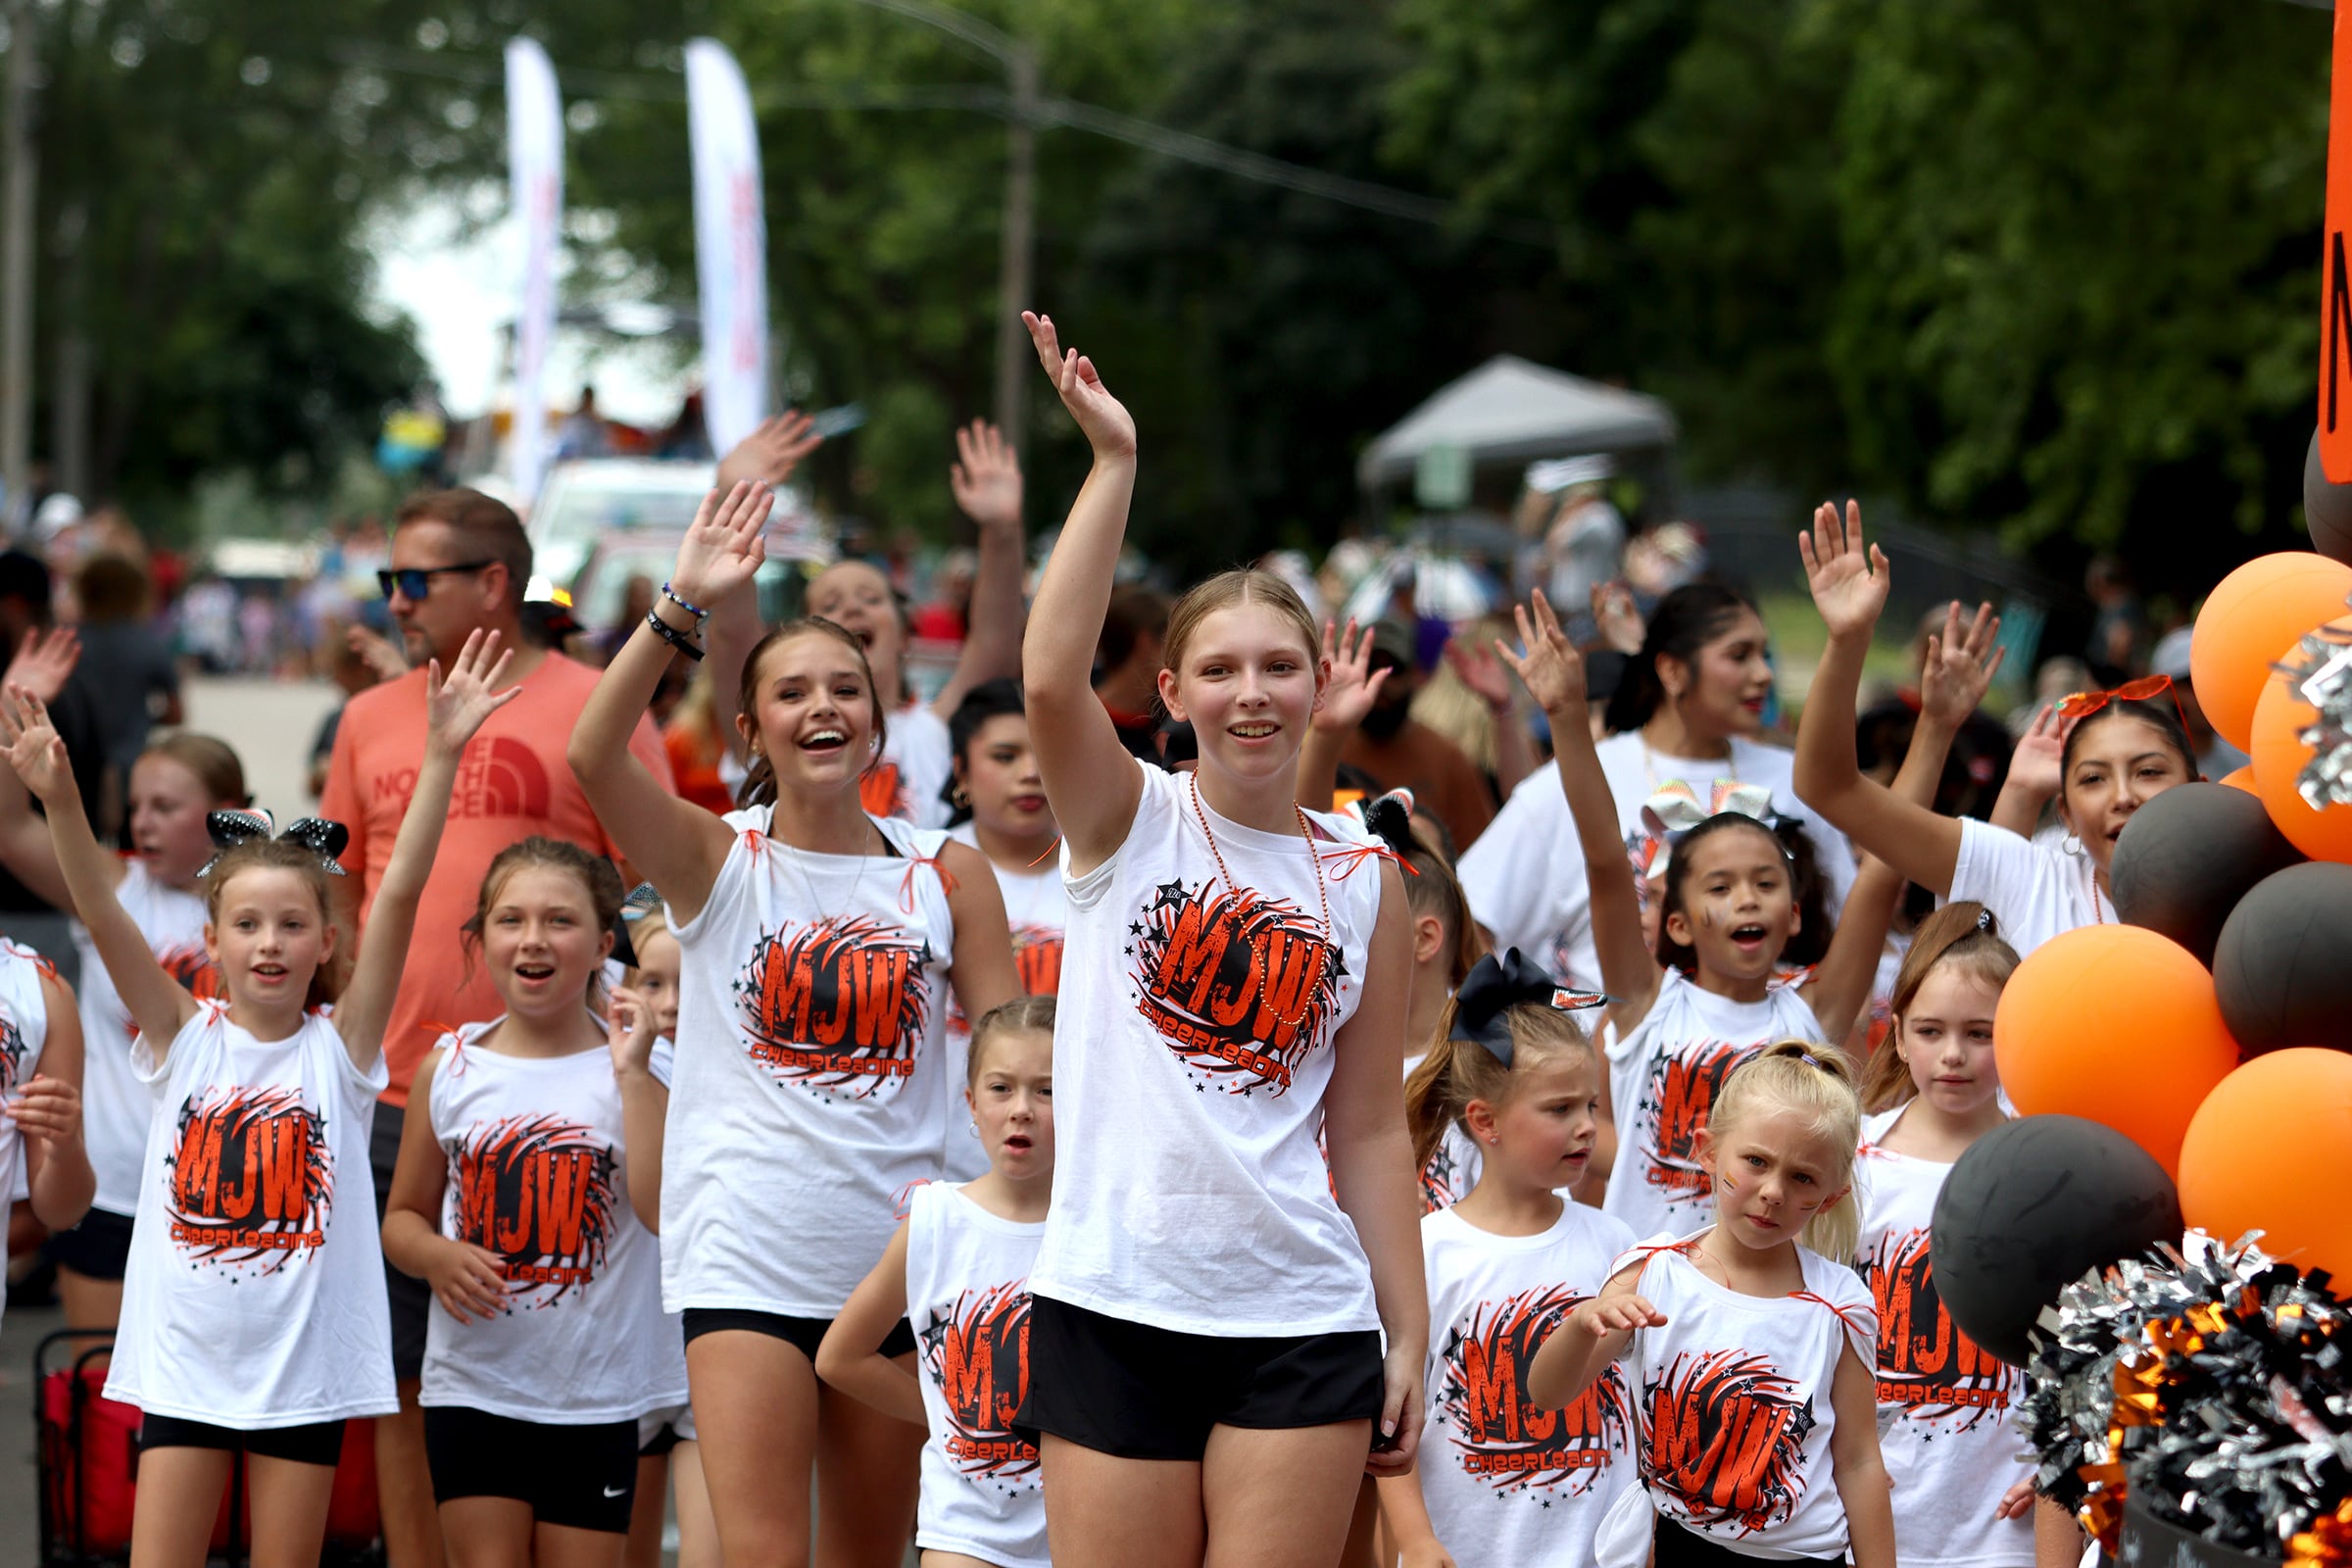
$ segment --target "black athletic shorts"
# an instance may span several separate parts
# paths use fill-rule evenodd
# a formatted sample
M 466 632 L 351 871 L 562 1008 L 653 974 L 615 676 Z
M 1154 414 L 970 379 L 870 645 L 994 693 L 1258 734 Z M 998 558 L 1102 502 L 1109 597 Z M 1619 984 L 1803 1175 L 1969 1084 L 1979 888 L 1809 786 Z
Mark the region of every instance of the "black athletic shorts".
M 1044 1297 L 1034 1297 L 1028 1328 L 1029 1384 L 1013 1429 L 1032 1442 L 1045 1433 L 1116 1457 L 1199 1461 L 1213 1428 L 1298 1429 L 1380 1417 L 1385 1392 L 1380 1337 L 1374 1330 L 1297 1337 L 1227 1338 L 1185 1334 L 1120 1320 Z
M 121 1281 L 124 1276 L 133 1227 L 131 1217 L 92 1207 L 76 1225 L 51 1235 L 44 1245 L 44 1255 L 55 1265 L 96 1281 Z
M 384 1264 L 390 1314 L 395 1380 L 410 1382 L 420 1380 L 432 1297 L 427 1283 L 398 1270 L 387 1260 Z M 405 1124 L 405 1109 L 379 1101 L 375 1107 L 370 1136 L 370 1163 L 373 1175 L 376 1214 L 380 1229 L 388 1200 Z
M 516 1499 L 530 1505 L 536 1523 L 625 1535 L 630 1524 L 639 1448 L 638 1421 L 631 1419 L 584 1425 L 532 1423 L 462 1407 L 430 1406 L 423 1411 L 427 1458 L 437 1503 L 481 1496 Z
M 244 1431 L 149 1413 L 143 1416 L 139 1446 L 142 1451 L 168 1447 L 200 1447 L 333 1468 L 339 1463 L 345 1424 L 342 1420 L 319 1423 Z
M 791 1316 L 747 1309 L 721 1308 L 686 1308 L 682 1314 L 684 1339 L 689 1345 L 702 1335 L 724 1331 L 749 1331 L 779 1339 L 796 1347 L 813 1363 L 818 1348 L 834 1320 Z M 916 1348 L 911 1327 L 904 1318 L 895 1325 L 881 1346 L 881 1353 L 893 1357 L 912 1352 Z
M 1755 1568 L 1762 1558 L 1739 1551 L 1712 1538 L 1690 1531 L 1674 1521 L 1660 1516 L 1655 1527 L 1652 1568 Z M 1833 1568 L 1845 1562 L 1844 1556 L 1781 1558 L 1781 1563 L 1829 1565 Z

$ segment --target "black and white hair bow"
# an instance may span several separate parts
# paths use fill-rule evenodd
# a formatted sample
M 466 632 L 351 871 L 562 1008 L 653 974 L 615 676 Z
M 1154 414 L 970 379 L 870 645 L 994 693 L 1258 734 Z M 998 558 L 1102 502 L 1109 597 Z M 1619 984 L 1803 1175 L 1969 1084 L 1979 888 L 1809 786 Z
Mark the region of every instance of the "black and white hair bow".
M 348 831 L 342 823 L 315 817 L 303 817 L 278 834 L 271 813 L 262 809 L 216 809 L 207 814 L 207 828 L 218 853 L 197 871 L 199 878 L 210 874 L 225 853 L 249 842 L 275 838 L 309 849 L 328 874 L 341 877 L 347 874 L 337 858 L 350 841 Z
M 1480 1045 L 1506 1067 L 1513 1063 L 1513 1043 L 1504 1013 L 1515 1005 L 1532 1004 L 1576 1011 L 1608 1004 L 1612 999 L 1597 993 L 1580 993 L 1562 989 L 1543 967 L 1512 948 L 1498 959 L 1491 954 L 1479 959 L 1457 992 L 1451 1039 Z

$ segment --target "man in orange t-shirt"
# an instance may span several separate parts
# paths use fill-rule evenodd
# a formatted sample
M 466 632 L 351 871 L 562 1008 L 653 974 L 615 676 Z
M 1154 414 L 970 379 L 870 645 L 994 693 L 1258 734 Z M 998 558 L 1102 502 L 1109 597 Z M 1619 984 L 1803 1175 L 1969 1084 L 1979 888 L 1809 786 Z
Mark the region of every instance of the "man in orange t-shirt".
M 464 753 L 438 853 L 425 888 L 384 1041 L 390 1083 L 374 1117 L 371 1141 L 379 1219 L 399 1149 L 410 1083 L 442 1027 L 495 1018 L 503 1004 L 459 929 L 473 916 L 485 872 L 500 850 L 536 834 L 618 858 L 564 760 L 565 746 L 599 671 L 525 642 L 520 625 L 522 594 L 531 573 L 532 547 L 513 510 L 481 492 L 460 489 L 419 496 L 402 508 L 396 523 L 384 592 L 416 668 L 351 699 L 336 732 L 319 815 L 345 824 L 362 925 L 373 902 L 421 762 L 426 733 L 423 662 L 431 657 L 450 668 L 473 630 L 494 630 L 515 655 L 504 678 L 524 688 L 521 697 L 490 716 Z M 378 1477 L 387 1551 L 396 1566 L 439 1560 L 439 1536 L 416 1398 L 431 1296 L 427 1286 L 387 1268 L 402 1413 L 378 1422 Z M 666 786 L 673 775 L 661 737 L 649 718 L 638 722 L 629 747 Z

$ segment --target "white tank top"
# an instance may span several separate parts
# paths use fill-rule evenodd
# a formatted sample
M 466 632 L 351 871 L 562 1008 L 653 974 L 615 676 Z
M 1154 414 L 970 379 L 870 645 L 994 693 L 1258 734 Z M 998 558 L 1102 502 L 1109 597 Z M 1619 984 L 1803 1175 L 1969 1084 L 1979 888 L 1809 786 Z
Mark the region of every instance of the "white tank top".
M 0 938 L 0 1102 L 15 1099 L 35 1073 L 45 1043 L 48 1005 L 40 983 L 51 967 L 31 950 Z M 0 1116 L 0 1191 L 29 1197 L 29 1176 L 21 1132 L 14 1120 Z M 0 1292 L 0 1308 L 5 1306 L 5 1292 Z
M 1351 1223 L 1338 1205 L 1317 1142 L 1338 1031 L 1355 1011 L 1381 894 L 1372 846 L 1342 818 L 1315 814 L 1317 860 L 1300 835 L 1260 833 L 1195 807 L 1192 778 L 1137 763 L 1144 789 L 1128 835 L 1108 861 L 1068 885 L 1071 907 L 1058 1014 L 1056 1062 L 1057 1143 L 1052 1213 L 1032 1285 L 1036 1293 L 1106 1315 L 1181 1333 L 1228 1337 L 1298 1336 L 1379 1328 L 1368 1261 Z M 1239 889 L 1225 885 L 1200 823 L 1205 815 Z
M 1695 1136 L 1706 1124 L 1715 1097 L 1732 1071 L 1771 1043 L 1786 1038 L 1821 1040 L 1822 1027 L 1793 985 L 1776 985 L 1760 1003 L 1739 1004 L 1703 990 L 1677 969 L 1668 967 L 1650 1010 L 1636 1029 L 1606 1045 L 1619 1146 L 1602 1207 L 1642 1236 L 1687 1234 L 1712 1223 L 1713 1199 L 1695 1152 Z
M 388 1072 L 381 1056 L 366 1073 L 357 1068 L 329 1019 L 314 1011 L 288 1039 L 264 1044 L 227 1019 L 224 1003 L 205 1002 L 157 1062 L 143 1036 L 131 1059 L 144 1082 L 161 1084 L 161 1105 L 151 1124 L 107 1396 L 158 1414 L 247 1431 L 387 1414 L 396 1409 L 383 1262 L 370 1201 L 369 1128 Z
M 1024 995 L 1054 995 L 1058 992 L 1068 914 L 1067 896 L 1058 870 L 1050 860 L 1039 869 L 1014 871 L 992 865 L 1005 909 L 1016 968 Z M 968 1076 L 971 1023 L 951 997 L 946 1023 L 948 1096 L 943 1150 L 945 1179 L 956 1183 L 976 1179 L 989 1171 L 988 1154 L 975 1134 L 963 1095 Z M 949 838 L 980 852 L 977 833 L 968 822 L 949 830 Z
M 83 1099 L 85 1146 L 97 1179 L 93 1206 L 122 1216 L 135 1215 L 142 1163 L 157 1098 L 152 1085 L 142 1082 L 131 1066 L 131 1044 L 136 1028 L 86 930 L 77 920 L 72 929 L 80 957 L 78 1007 L 84 1038 Z M 142 860 L 128 860 L 116 897 L 163 966 L 200 999 L 220 997 L 218 974 L 204 951 L 205 903 L 199 895 L 174 889 L 152 876 Z
M 906 1267 L 907 1321 L 915 1336 L 928 1435 L 922 1453 L 917 1547 L 972 1556 L 1002 1568 L 1045 1568 L 1050 1558 L 1037 1447 L 1012 1434 L 1011 1421 L 1026 1393 L 1030 1273 L 1045 1226 L 1001 1219 L 964 1196 L 958 1186 L 929 1184 L 915 1191 L 909 1204 Z
M 765 806 L 726 815 L 738 835 L 697 917 L 673 928 L 681 949 L 680 1007 L 662 1193 L 664 1308 L 727 1308 L 831 1319 L 883 1252 L 910 1188 L 939 1174 L 945 1076 L 941 1038 L 955 927 L 936 859 L 946 836 L 872 817 L 897 855 L 847 857 L 801 853 L 768 836 Z
M 1427 1423 L 1417 1473 L 1436 1536 L 1460 1568 L 1589 1568 L 1592 1538 L 1618 1494 L 1635 1484 L 1632 1407 L 1624 1377 L 1613 1362 L 1567 1409 L 1537 1408 L 1527 1396 L 1526 1378 L 1536 1354 L 1577 1304 L 1598 1296 L 1613 1261 L 1634 1240 L 1621 1222 L 1571 1201 L 1551 1229 L 1532 1237 L 1504 1237 L 1477 1228 L 1449 1209 L 1426 1215 L 1421 1228 L 1432 1328 L 1426 1381 Z
M 1836 1414 L 1832 1392 L 1835 1368 L 1849 1346 L 1867 1367 L 1875 1354 L 1877 1328 L 1868 1291 L 1855 1273 L 1798 1246 L 1804 1291 L 1785 1298 L 1759 1298 L 1731 1291 L 1703 1275 L 1683 1252 L 1698 1239 L 1660 1236 L 1616 1259 L 1610 1273 L 1647 1259 L 1637 1289 L 1669 1320 L 1664 1327 L 1636 1330 L 1619 1362 L 1633 1387 L 1642 1490 L 1630 1493 L 1612 1508 L 1594 1547 L 1598 1568 L 1640 1568 L 1649 1555 L 1653 1520 L 1672 1521 L 1732 1550 L 1762 1557 L 1839 1557 L 1848 1545 L 1845 1514 L 1834 1481 L 1831 1444 Z
M 1857 1175 L 1864 1218 L 1855 1268 L 1871 1289 L 1879 1324 L 1876 1376 L 1882 1450 L 1893 1489 L 1898 1556 L 1906 1568 L 2031 1568 L 2035 1556 L 2033 1519 L 1995 1520 L 1995 1507 L 2010 1486 L 2033 1475 L 2019 1407 L 2025 1393 L 2023 1374 L 1969 1341 L 1942 1306 L 1930 1262 L 1930 1223 L 1935 1201 L 1952 1166 L 1895 1153 L 1879 1147 L 1907 1106 L 1866 1119 Z
M 502 1315 L 461 1323 L 435 1298 L 430 1311 L 420 1402 L 429 1406 L 463 1406 L 520 1421 L 585 1425 L 633 1418 L 687 1397 L 682 1336 L 661 1310 L 658 1243 L 639 1223 L 628 1201 L 621 1103 L 609 1053 L 601 1047 L 551 1059 L 504 1054 L 477 1044 L 496 1021 L 466 1024 L 438 1043 L 445 1053 L 431 1084 L 431 1129 L 448 1161 L 441 1234 L 484 1248 L 502 1258 L 511 1293 Z

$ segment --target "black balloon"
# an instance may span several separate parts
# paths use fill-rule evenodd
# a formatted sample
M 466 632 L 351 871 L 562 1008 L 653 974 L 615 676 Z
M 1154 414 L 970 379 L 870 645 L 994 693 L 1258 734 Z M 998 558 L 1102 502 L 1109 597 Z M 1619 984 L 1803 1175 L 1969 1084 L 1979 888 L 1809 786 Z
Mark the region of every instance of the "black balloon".
M 2352 1048 L 2352 865 L 2314 862 L 2278 871 L 2245 894 L 2226 924 L 2213 963 L 2218 1001 L 2230 1033 L 2247 1055 L 2292 1047 Z
M 2305 858 L 2275 827 L 2261 800 L 2243 790 L 2213 783 L 2194 783 L 2162 792 L 2132 814 L 2119 840 L 2109 871 L 2115 906 L 2126 922 L 2158 932 L 2183 947 L 2210 969 L 2224 925 L 2238 902 L 2263 879 Z
M 2024 1365 L 2030 1353 L 2029 1332 L 2065 1286 L 2090 1270 L 2132 1256 L 2160 1242 L 2179 1243 L 2184 1229 L 2174 1182 L 2154 1159 L 2123 1134 L 2085 1118 L 2049 1114 L 2013 1120 L 1977 1140 L 1953 1167 L 1935 1204 L 1931 1232 L 1932 1272 L 1939 1298 L 1958 1327 L 1984 1349 L 2013 1365 Z
M 2352 564 L 2352 483 L 2335 484 L 2327 477 L 2321 457 L 2317 430 L 2308 451 L 2303 482 L 2303 495 L 2313 551 L 2339 562 Z

